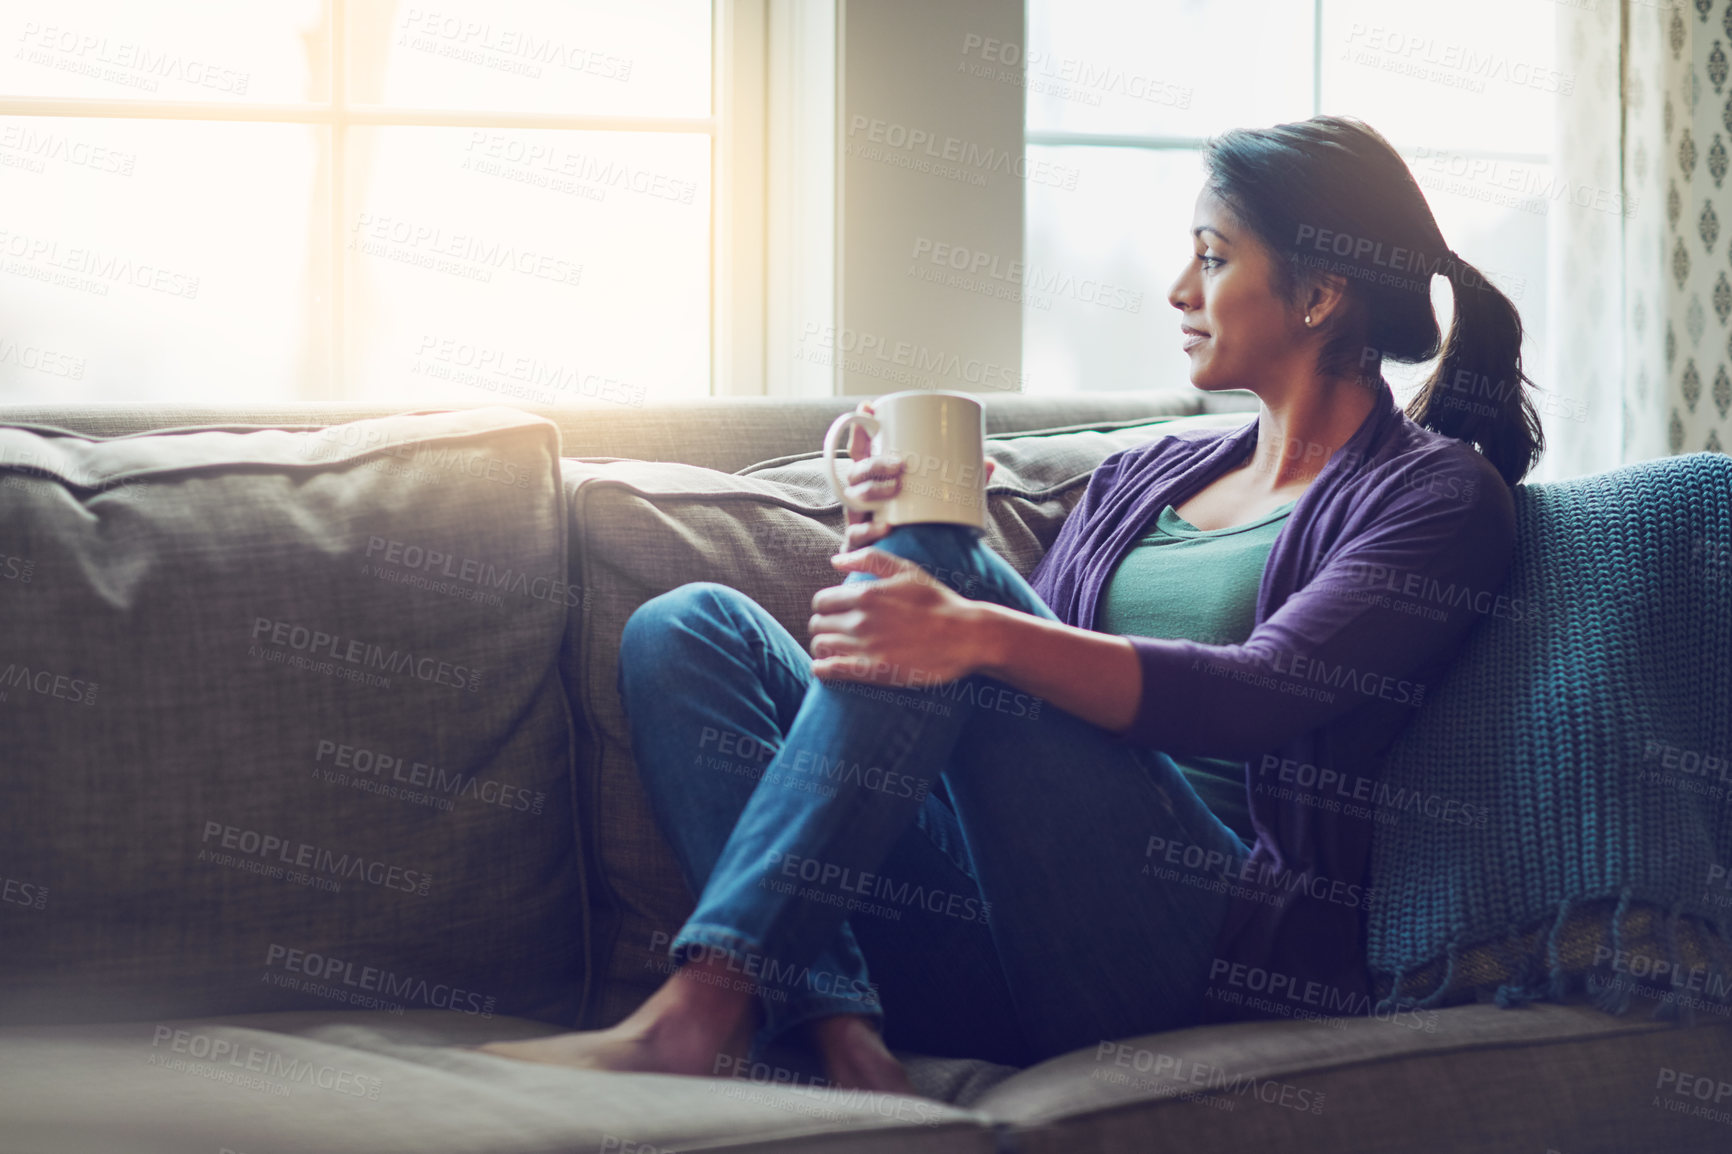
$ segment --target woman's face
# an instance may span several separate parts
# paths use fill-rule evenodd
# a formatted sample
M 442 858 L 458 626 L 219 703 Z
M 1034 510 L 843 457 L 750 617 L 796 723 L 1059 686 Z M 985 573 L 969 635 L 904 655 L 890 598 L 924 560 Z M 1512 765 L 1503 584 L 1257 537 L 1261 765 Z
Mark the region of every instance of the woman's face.
M 1197 199 L 1192 224 L 1193 256 L 1170 289 L 1169 302 L 1181 312 L 1183 346 L 1190 360 L 1190 380 L 1199 390 L 1252 389 L 1277 378 L 1297 358 L 1304 328 L 1300 313 L 1276 295 L 1272 287 L 1273 253 L 1237 220 L 1220 199 L 1205 188 Z

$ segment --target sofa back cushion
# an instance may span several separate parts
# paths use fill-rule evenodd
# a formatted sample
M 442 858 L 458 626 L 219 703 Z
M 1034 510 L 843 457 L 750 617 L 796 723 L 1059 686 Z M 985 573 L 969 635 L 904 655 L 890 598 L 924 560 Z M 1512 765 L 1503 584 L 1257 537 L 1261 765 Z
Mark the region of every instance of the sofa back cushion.
M 842 511 L 823 476 L 822 462 L 809 454 L 774 460 L 730 475 L 688 465 L 629 461 L 566 460 L 565 477 L 572 521 L 573 580 L 584 589 L 584 611 L 570 616 L 567 652 L 579 732 L 579 805 L 594 852 L 591 875 L 597 914 L 596 997 L 584 1019 L 593 1026 L 618 1021 L 663 979 L 665 945 L 695 904 L 640 787 L 616 683 L 620 638 L 627 618 L 643 601 L 689 581 L 716 581 L 746 592 L 802 641 L 814 592 L 838 580 L 827 559 L 841 547 Z M 988 454 L 998 465 L 989 486 L 986 541 L 1026 577 L 1050 544 L 1099 462 L 1112 453 L 1180 428 L 1237 426 L 1249 418 L 1244 412 L 1201 416 L 1104 431 L 1080 430 L 988 440 Z
M 858 397 L 753 397 L 728 396 L 633 404 L 594 402 L 543 407 L 524 402 L 511 407 L 545 417 L 559 426 L 566 456 L 687 462 L 729 472 L 819 443 L 830 422 L 857 403 Z M 355 422 L 389 415 L 394 411 L 377 403 L 327 402 L 315 406 L 261 403 L 240 408 L 193 404 L 82 404 L 75 407 L 0 406 L 0 423 L 50 424 L 92 436 L 114 436 L 168 428 L 237 423 L 283 428 Z M 984 396 L 988 436 L 999 436 L 1066 425 L 1097 427 L 1113 422 L 1131 423 L 1256 406 L 1255 395 L 1239 391 L 1207 393 L 1187 387 L 1154 391 L 1117 390 L 1065 395 L 1036 395 L 996 392 Z
M 0 762 L 6 797 L 0 822 L 0 1022 L 141 1018 L 276 1010 L 398 1007 L 574 1020 L 585 974 L 581 864 L 570 791 L 572 737 L 557 655 L 570 602 L 557 429 L 540 418 L 497 409 L 386 418 L 305 431 L 213 427 L 99 441 L 53 430 L 0 426 Z

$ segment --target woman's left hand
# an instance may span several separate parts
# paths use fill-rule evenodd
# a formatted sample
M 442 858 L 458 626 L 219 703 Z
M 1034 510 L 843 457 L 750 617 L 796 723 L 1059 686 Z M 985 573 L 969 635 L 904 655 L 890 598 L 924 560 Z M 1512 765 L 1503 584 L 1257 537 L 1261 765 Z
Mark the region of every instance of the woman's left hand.
M 968 677 L 983 664 L 983 603 L 962 597 L 909 560 L 869 547 L 836 555 L 831 564 L 845 572 L 863 571 L 876 575 L 877 581 L 838 584 L 821 590 L 813 597 L 809 631 L 814 675 L 823 680 L 891 683 L 901 686 L 922 687 Z

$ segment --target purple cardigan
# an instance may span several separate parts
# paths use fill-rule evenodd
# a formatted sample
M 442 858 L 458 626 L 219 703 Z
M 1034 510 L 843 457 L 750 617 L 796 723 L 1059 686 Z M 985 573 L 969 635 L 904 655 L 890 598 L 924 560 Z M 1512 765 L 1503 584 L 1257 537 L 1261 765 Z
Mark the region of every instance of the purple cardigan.
M 1131 637 L 1144 677 L 1138 713 L 1123 740 L 1173 753 L 1244 757 L 1255 843 L 1249 863 L 1226 873 L 1170 846 L 1149 846 L 1150 866 L 1190 872 L 1198 885 L 1227 880 L 1233 898 L 1210 975 L 1216 987 L 1302 989 L 1312 1008 L 1363 1006 L 1371 985 L 1365 962 L 1366 873 L 1376 807 L 1401 804 L 1378 791 L 1383 754 L 1435 686 L 1472 623 L 1508 609 L 1499 592 L 1514 554 L 1514 497 L 1495 467 L 1469 443 L 1419 427 L 1396 405 L 1390 386 L 1380 379 L 1378 402 L 1349 440 L 1331 456 L 1295 505 L 1272 548 L 1260 583 L 1253 632 L 1241 645 L 1204 645 L 1185 640 Z M 1255 418 L 1239 429 L 1178 432 L 1105 458 L 1030 581 L 1062 621 L 1092 629 L 1105 583 L 1120 559 L 1167 504 L 1177 505 L 1250 455 L 1260 423 Z M 1267 1016 L 1218 997 L 1205 998 L 1206 1020 Z

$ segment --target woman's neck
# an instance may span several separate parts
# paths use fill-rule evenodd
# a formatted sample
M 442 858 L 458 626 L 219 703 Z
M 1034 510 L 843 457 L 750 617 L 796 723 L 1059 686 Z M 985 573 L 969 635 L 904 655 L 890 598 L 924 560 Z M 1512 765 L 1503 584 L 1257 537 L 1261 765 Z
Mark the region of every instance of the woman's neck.
M 1338 378 L 1314 377 L 1291 388 L 1257 391 L 1261 403 L 1256 441 L 1246 466 L 1255 489 L 1272 493 L 1292 487 L 1302 487 L 1316 477 L 1335 451 L 1348 441 L 1376 406 L 1382 378 L 1354 376 Z

